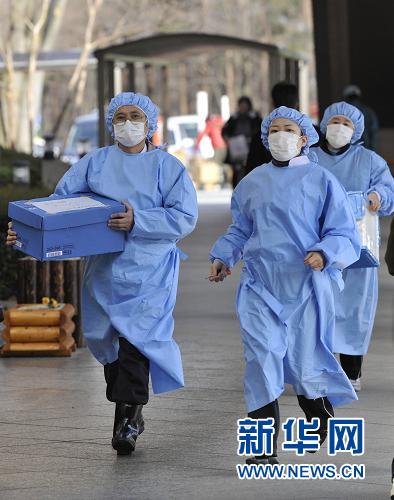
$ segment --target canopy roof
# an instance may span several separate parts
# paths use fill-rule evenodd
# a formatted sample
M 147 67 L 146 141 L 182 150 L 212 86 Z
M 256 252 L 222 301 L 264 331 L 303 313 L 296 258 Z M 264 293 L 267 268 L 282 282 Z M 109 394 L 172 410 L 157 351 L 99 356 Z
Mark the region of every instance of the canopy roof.
M 95 51 L 95 55 L 99 58 L 102 57 L 107 60 L 145 60 L 150 59 L 181 60 L 188 56 L 211 53 L 231 49 L 245 49 L 275 53 L 281 53 L 278 47 L 274 45 L 247 39 L 223 35 L 200 33 L 192 33 L 178 33 L 158 34 L 125 42 L 120 44 L 109 46 Z M 286 51 L 286 56 L 300 59 L 300 55 L 292 54 Z
M 127 88 L 130 92 L 135 90 L 135 63 L 142 63 L 148 66 L 155 65 L 160 66 L 161 73 L 160 77 L 161 97 L 160 105 L 164 126 L 168 115 L 168 83 L 167 68 L 171 65 L 185 61 L 191 57 L 201 55 L 210 55 L 228 50 L 246 50 L 258 52 L 268 55 L 269 65 L 269 86 L 280 80 L 281 76 L 289 80 L 298 81 L 298 67 L 301 56 L 297 54 L 282 50 L 274 45 L 232 36 L 202 33 L 176 33 L 156 34 L 128 41 L 96 50 L 94 54 L 98 61 L 98 98 L 99 120 L 99 142 L 102 146 L 109 140 L 105 125 L 105 107 L 115 92 L 114 77 L 114 69 L 120 62 L 125 63 L 127 76 Z

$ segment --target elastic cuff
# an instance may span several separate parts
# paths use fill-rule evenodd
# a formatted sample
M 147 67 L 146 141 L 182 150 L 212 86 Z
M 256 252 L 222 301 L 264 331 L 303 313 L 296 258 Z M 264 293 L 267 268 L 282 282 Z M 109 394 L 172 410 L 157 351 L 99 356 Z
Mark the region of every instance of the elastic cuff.
M 379 192 L 374 189 L 369 190 L 367 191 L 367 195 L 372 194 L 370 193 L 375 193 L 377 196 L 379 200 L 380 203 L 381 201 L 381 196 Z
M 210 260 L 212 264 L 215 260 L 221 262 L 221 263 L 229 268 L 231 267 L 230 265 L 223 260 L 219 258 L 215 257 L 212 257 L 211 255 Z

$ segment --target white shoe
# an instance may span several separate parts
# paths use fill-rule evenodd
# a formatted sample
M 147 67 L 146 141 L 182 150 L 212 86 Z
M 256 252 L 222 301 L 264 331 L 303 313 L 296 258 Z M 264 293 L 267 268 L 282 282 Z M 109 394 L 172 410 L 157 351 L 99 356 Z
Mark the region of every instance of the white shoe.
M 350 379 L 350 381 L 353 387 L 356 392 L 360 392 L 361 390 L 361 378 L 359 378 L 355 380 Z

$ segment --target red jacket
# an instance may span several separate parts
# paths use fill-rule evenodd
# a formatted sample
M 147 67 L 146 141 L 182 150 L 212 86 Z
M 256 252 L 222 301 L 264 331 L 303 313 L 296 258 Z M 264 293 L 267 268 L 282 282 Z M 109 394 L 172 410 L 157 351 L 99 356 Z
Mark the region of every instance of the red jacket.
M 196 144 L 198 146 L 205 135 L 206 135 L 210 138 L 212 145 L 214 149 L 223 148 L 225 147 L 225 143 L 222 137 L 221 132 L 223 124 L 223 121 L 220 116 L 215 116 L 206 120 L 206 124 L 205 129 L 200 132 L 197 137 Z

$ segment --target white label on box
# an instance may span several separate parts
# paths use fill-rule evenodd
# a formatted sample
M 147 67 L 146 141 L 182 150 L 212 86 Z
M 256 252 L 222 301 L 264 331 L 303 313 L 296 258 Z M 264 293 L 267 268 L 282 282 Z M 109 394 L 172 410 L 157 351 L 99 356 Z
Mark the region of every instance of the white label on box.
M 90 208 L 105 207 L 106 205 L 98 201 L 86 196 L 82 197 L 69 198 L 61 199 L 55 199 L 46 201 L 32 202 L 30 204 L 50 214 L 55 214 L 68 211 L 74 211 L 86 209 Z
M 54 251 L 52 252 L 47 252 L 46 255 L 47 259 L 49 257 L 56 257 L 64 255 L 62 251 Z

